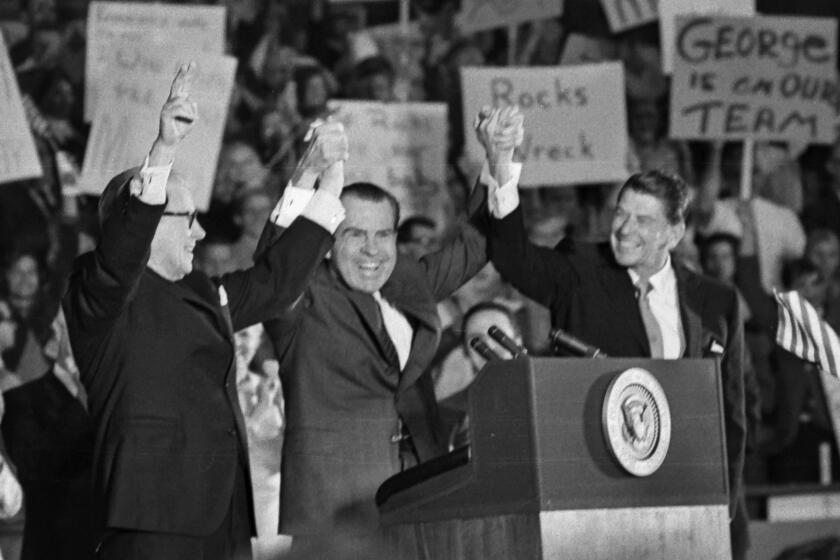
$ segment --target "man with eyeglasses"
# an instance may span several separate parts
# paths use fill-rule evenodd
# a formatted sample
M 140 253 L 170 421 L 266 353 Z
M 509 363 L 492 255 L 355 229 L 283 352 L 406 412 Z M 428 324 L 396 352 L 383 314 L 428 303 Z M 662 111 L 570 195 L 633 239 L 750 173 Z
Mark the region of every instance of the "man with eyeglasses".
M 190 97 L 190 84 L 196 71 L 192 63 L 180 67 L 160 116 L 159 133 L 142 168 L 123 173 L 111 181 L 100 198 L 99 211 L 102 236 L 96 250 L 79 257 L 63 302 L 71 343 L 87 393 L 94 426 L 94 517 L 98 532 L 97 559 L 250 559 L 250 542 L 255 526 L 245 427 L 237 398 L 233 333 L 295 306 L 333 242 L 331 233 L 344 216 L 340 200 L 346 144 L 342 129 L 328 128 L 314 138 L 298 169 L 320 177 L 320 185 L 304 211 L 251 268 L 211 279 L 193 268 L 193 249 L 206 233 L 196 220 L 193 199 L 184 179 L 170 172 L 178 146 L 198 118 L 195 102 Z

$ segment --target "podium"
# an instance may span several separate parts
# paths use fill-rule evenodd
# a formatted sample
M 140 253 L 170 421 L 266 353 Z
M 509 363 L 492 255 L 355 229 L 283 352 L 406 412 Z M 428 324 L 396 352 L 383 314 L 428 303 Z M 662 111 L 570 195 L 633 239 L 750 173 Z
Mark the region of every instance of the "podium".
M 403 559 L 601 559 L 730 559 L 726 459 L 721 380 L 716 361 L 705 359 L 686 360 L 527 358 L 489 363 L 474 381 L 469 394 L 470 445 L 387 479 L 376 495 L 391 557 Z M 611 381 L 630 368 L 642 368 L 654 376 L 666 395 L 671 419 L 671 441 L 661 466 L 649 476 L 634 476 L 624 469 L 611 451 L 602 426 L 602 407 Z

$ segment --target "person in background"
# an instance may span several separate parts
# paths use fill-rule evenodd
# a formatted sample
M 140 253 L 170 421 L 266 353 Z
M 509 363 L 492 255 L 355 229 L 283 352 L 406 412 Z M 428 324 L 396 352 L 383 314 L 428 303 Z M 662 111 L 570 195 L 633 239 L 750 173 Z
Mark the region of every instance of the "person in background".
M 460 334 L 460 345 L 449 355 L 439 371 L 435 375 L 435 391 L 450 451 L 468 443 L 468 389 L 488 361 L 469 344 L 473 338 L 478 338 L 502 359 L 512 359 L 510 353 L 489 336 L 488 329 L 492 326 L 496 326 L 519 345 L 523 344 L 521 329 L 515 316 L 507 306 L 491 301 L 476 304 L 465 313 Z
M 836 331 L 840 333 L 840 243 L 837 236 L 833 231 L 826 229 L 815 229 L 808 234 L 805 253 L 806 258 L 818 268 L 825 286 L 824 318 Z
M 384 102 L 391 102 L 396 100 L 394 92 L 395 72 L 390 62 L 384 56 L 371 56 L 360 61 L 355 65 L 351 83 L 348 87 L 347 96 L 352 99 L 357 99 Z
M 23 495 L 21 487 L 15 475 L 8 464 L 4 455 L 0 454 L 0 519 L 8 519 L 14 517 L 20 511 L 23 501 Z M 2 422 L 4 414 L 5 408 L 4 400 L 2 394 L 0 394 L 0 422 Z M 2 550 L 0 552 L 0 560 L 3 560 Z
M 92 508 L 93 425 L 86 409 L 86 394 L 79 378 L 79 372 L 71 351 L 64 314 L 60 310 L 52 324 L 53 336 L 45 348 L 51 364 L 39 378 L 5 392 L 6 416 L 1 426 L 7 450 L 16 467 L 24 491 L 25 519 L 21 560 L 53 559 L 58 560 L 82 560 L 94 558 L 95 538 Z
M 441 242 L 437 234 L 435 222 L 430 218 L 423 216 L 413 216 L 404 220 L 397 230 L 397 248 L 399 253 L 415 260 L 418 260 L 427 254 L 435 252 L 440 248 Z
M 232 246 L 233 268 L 243 270 L 253 265 L 253 256 L 264 226 L 267 222 L 272 209 L 272 203 L 274 199 L 269 192 L 263 189 L 246 189 L 238 194 L 235 200 L 234 222 L 241 228 L 241 235 Z
M 818 194 L 816 199 L 805 205 L 802 212 L 802 223 L 807 231 L 818 229 L 828 229 L 834 232 L 836 236 L 840 238 L 840 193 L 840 137 L 833 144 L 825 164 L 825 167 L 829 180 Z

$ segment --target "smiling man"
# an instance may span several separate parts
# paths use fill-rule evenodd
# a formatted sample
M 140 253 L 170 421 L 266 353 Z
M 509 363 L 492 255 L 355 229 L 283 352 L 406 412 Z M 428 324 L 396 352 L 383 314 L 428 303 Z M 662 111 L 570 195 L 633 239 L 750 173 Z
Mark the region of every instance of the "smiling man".
M 102 235 L 96 249 L 78 258 L 63 303 L 71 344 L 87 394 L 94 431 L 93 499 L 99 559 L 142 560 L 192 559 L 251 560 L 250 537 L 256 533 L 245 429 L 236 389 L 233 332 L 268 319 L 280 311 L 295 306 L 332 243 L 333 225 L 318 212 L 332 208 L 339 216 L 344 213 L 336 192 L 325 188 L 326 179 L 297 219 L 251 268 L 211 279 L 192 268 L 195 245 L 204 235 L 187 182 L 170 172 L 177 149 L 199 117 L 189 92 L 195 69 L 191 63 L 180 68 L 160 116 L 159 133 L 141 170 L 130 170 L 112 179 L 100 198 L 99 213 Z M 313 170 L 314 156 L 304 158 L 301 167 L 318 176 L 321 169 Z M 341 153 L 335 152 L 333 165 L 340 166 Z
M 280 359 L 287 420 L 283 451 L 280 532 L 295 536 L 293 547 L 316 543 L 315 535 L 334 534 L 337 526 L 363 532 L 376 531 L 379 522 L 374 495 L 380 484 L 403 469 L 447 452 L 447 439 L 441 425 L 429 368 L 442 332 L 436 305 L 478 272 L 487 262 L 485 238 L 470 224 L 461 223 L 456 237 L 440 249 L 417 260 L 397 252 L 399 213 L 398 201 L 383 188 L 369 183 L 356 183 L 345 186 L 340 195 L 346 214 L 336 233 L 330 257 L 325 259 L 299 305 L 266 325 Z M 506 158 L 513 154 L 513 140 L 502 134 L 495 145 L 487 141 L 488 158 L 495 149 L 510 143 Z M 476 196 L 471 202 L 477 219 L 484 196 Z M 284 195 L 295 201 L 299 190 L 290 185 Z M 498 119 L 498 112 L 482 120 Z M 285 223 L 286 215 L 277 218 L 277 223 Z
M 670 254 L 685 233 L 686 186 L 679 177 L 652 171 L 631 176 L 621 188 L 611 225 L 609 242 L 598 244 L 580 243 L 567 238 L 554 249 L 537 247 L 527 240 L 516 187 L 491 190 L 488 202 L 494 216 L 488 241 L 492 261 L 503 277 L 524 294 L 549 308 L 553 327 L 560 327 L 614 357 L 650 357 L 670 359 L 705 357 L 719 358 L 722 379 L 730 492 L 730 514 L 734 513 L 741 489 L 745 439 L 743 371 L 743 330 L 735 292 L 729 287 L 693 272 L 671 259 Z

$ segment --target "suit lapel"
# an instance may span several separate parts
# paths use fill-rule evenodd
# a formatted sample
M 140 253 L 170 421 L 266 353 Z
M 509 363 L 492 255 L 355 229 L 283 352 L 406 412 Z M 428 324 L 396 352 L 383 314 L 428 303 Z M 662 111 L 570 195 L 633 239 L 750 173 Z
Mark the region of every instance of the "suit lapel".
M 399 361 L 396 349 L 386 332 L 382 323 L 381 312 L 376 302 L 371 294 L 361 292 L 344 287 L 346 291 L 348 299 L 359 315 L 360 319 L 381 353 L 385 359 L 399 371 Z
M 181 299 L 190 305 L 209 315 L 212 319 L 215 325 L 228 341 L 233 343 L 233 332 L 229 312 L 222 308 L 218 288 L 210 281 L 203 278 L 195 273 L 191 273 L 179 282 L 175 283 L 178 288 L 178 294 Z
M 702 320 L 698 310 L 702 309 L 704 295 L 694 277 L 682 266 L 675 263 L 674 268 L 677 281 L 677 287 L 681 316 L 686 342 L 684 357 L 702 357 Z
M 650 357 L 650 347 L 635 295 L 635 288 L 626 269 L 615 264 L 611 252 L 609 252 L 609 257 L 602 262 L 602 273 L 597 275 L 606 292 L 614 314 L 612 322 L 627 325 L 629 333 L 639 348 L 639 356 Z

